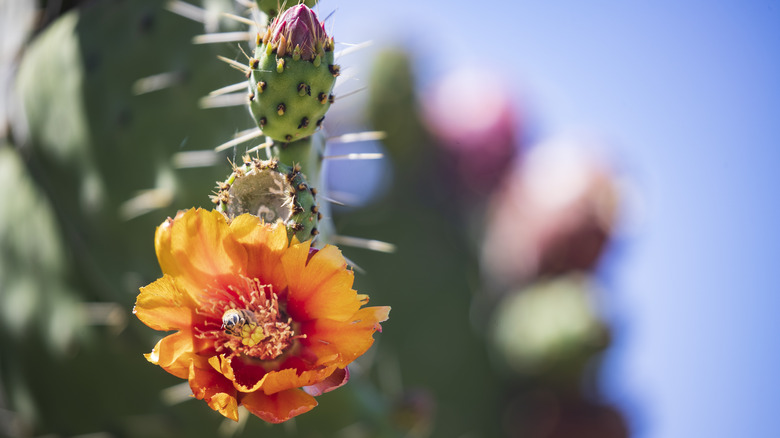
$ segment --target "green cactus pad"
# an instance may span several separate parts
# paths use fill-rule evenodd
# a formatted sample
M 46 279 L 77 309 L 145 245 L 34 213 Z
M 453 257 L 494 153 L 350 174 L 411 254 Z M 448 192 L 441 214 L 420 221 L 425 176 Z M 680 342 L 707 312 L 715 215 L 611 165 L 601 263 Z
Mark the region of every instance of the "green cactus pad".
M 320 176 L 325 148 L 325 136 L 321 130 L 314 134 L 303 139 L 291 142 L 282 142 L 274 141 L 269 149 L 270 156 L 277 158 L 281 163 L 296 163 L 301 167 L 301 171 L 305 174 L 310 181 L 315 181 L 321 184 Z
M 315 198 L 316 190 L 310 187 L 299 166 L 290 167 L 274 159 L 265 161 L 244 156 L 244 165 L 236 166 L 227 180 L 218 184 L 218 192 L 212 199 L 217 209 L 231 219 L 246 213 L 254 215 L 270 223 L 282 219 L 288 230 L 288 238 L 296 237 L 300 241 L 309 240 L 318 234 L 317 226 L 320 216 Z

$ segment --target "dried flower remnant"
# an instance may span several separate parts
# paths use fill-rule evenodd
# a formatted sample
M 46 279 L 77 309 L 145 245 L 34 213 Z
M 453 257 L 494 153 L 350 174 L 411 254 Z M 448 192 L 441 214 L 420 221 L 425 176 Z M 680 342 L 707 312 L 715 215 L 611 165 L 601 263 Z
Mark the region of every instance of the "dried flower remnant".
M 469 194 L 483 196 L 494 192 L 510 169 L 522 146 L 524 117 L 512 93 L 513 83 L 495 72 L 489 73 L 482 69 L 460 68 L 449 73 L 429 89 L 421 103 L 425 122 L 441 152 L 442 169 L 456 184 L 456 190 Z
M 482 265 L 487 277 L 500 289 L 513 284 L 526 284 L 534 278 L 545 275 L 555 275 L 575 271 L 589 271 L 596 265 L 615 229 L 621 200 L 619 180 L 609 165 L 585 144 L 561 138 L 536 145 L 528 154 L 522 166 L 509 175 L 502 189 L 494 193 L 487 218 L 488 224 L 482 250 Z
M 388 317 L 390 307 L 362 307 L 369 299 L 352 289 L 353 275 L 337 247 L 327 246 L 319 250 L 311 248 L 310 242 L 288 241 L 286 229 L 281 223 L 267 224 L 257 217 L 245 213 L 228 222 L 220 212 L 191 209 L 165 221 L 156 231 L 155 248 L 164 276 L 140 290 L 134 311 L 140 320 L 156 330 L 178 331 L 160 340 L 146 359 L 178 377 L 188 379 L 194 395 L 228 418 L 238 420 L 238 405 L 268 422 L 279 423 L 312 409 L 317 403 L 314 397 L 345 384 L 349 377 L 347 365 L 365 352 L 373 343 L 373 334 Z

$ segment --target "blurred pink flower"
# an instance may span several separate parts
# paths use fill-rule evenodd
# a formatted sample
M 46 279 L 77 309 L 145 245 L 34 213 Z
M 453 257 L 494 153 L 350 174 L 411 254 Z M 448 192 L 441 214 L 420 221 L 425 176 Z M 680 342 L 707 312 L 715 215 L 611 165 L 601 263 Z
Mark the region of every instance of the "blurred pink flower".
M 517 121 L 519 112 L 513 96 L 510 82 L 501 77 L 477 70 L 463 69 L 453 72 L 436 83 L 429 94 L 424 97 L 422 104 L 426 124 L 444 153 L 445 167 L 453 172 L 452 176 L 463 187 L 475 193 L 490 192 L 510 167 L 517 152 L 517 142 L 522 133 Z
M 619 199 L 616 180 L 606 165 L 575 143 L 558 142 L 539 145 L 529 151 L 522 166 L 509 176 L 503 188 L 492 199 L 489 207 L 487 227 L 482 249 L 482 265 L 488 280 L 501 285 L 523 284 L 536 277 L 574 271 L 588 271 L 595 266 L 613 230 L 616 220 Z

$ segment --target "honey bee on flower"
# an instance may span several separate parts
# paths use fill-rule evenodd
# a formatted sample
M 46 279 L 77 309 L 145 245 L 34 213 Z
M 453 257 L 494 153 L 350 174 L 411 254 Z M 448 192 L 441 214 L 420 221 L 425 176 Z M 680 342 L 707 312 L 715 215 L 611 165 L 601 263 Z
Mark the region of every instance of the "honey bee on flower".
M 243 345 L 250 347 L 257 345 L 268 337 L 268 336 L 258 324 L 256 317 L 253 311 L 245 309 L 229 309 L 224 313 L 222 318 L 224 333 L 228 335 L 240 338 Z
M 164 276 L 140 290 L 134 310 L 137 317 L 152 329 L 176 332 L 159 341 L 146 359 L 174 375 L 188 380 L 194 396 L 225 416 L 237 421 L 239 404 L 267 422 L 279 423 L 310 410 L 318 404 L 314 397 L 345 384 L 350 376 L 346 367 L 372 345 L 374 332 L 381 329 L 380 323 L 388 318 L 390 307 L 363 307 L 369 299 L 352 289 L 354 275 L 338 249 L 328 245 L 318 250 L 311 247 L 311 242 L 289 241 L 283 223 L 269 224 L 254 216 L 245 214 L 228 221 L 221 212 L 193 209 L 181 212 L 158 227 L 154 245 Z
M 251 324 L 256 324 L 256 319 L 253 313 L 247 310 L 229 309 L 222 315 L 222 327 L 225 331 L 226 334 L 237 336 L 241 336 L 241 329 L 248 322 Z

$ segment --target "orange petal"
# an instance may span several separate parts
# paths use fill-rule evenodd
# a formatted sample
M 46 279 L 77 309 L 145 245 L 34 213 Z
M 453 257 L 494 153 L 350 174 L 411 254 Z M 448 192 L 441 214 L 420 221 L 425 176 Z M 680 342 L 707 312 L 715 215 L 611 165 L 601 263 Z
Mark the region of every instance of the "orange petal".
M 267 371 L 263 362 L 240 356 L 227 356 L 221 355 L 210 358 L 208 362 L 215 369 L 224 375 L 227 379 L 232 381 L 236 390 L 245 393 L 250 393 L 262 389 L 267 395 L 289 389 L 312 385 L 326 378 L 333 373 L 336 367 L 335 365 L 314 370 L 299 371 L 294 358 L 280 365 L 280 371 Z
M 222 289 L 232 283 L 232 279 L 244 273 L 247 257 L 245 249 L 231 235 L 224 216 L 218 212 L 199 209 L 191 209 L 185 212 L 181 212 L 173 219 L 169 219 L 157 228 L 155 239 L 155 246 L 159 263 L 164 273 L 172 275 L 195 298 L 205 289 L 211 288 Z
M 221 373 L 222 373 L 221 364 L 222 360 L 224 357 L 224 355 L 216 355 L 208 358 L 208 362 L 213 368 L 215 370 Z M 229 377 L 225 376 L 229 379 L 231 378 Z
M 286 287 L 286 278 L 280 260 L 282 254 L 288 245 L 286 228 L 278 224 L 265 224 L 256 216 L 245 214 L 234 218 L 230 224 L 231 232 L 238 242 L 244 246 L 248 256 L 246 269 L 248 278 L 258 278 L 262 284 L 274 284 L 274 291 L 280 294 Z
M 233 387 L 232 383 L 221 374 L 215 371 L 202 357 L 199 361 L 193 361 L 189 369 L 189 382 L 195 398 L 204 400 L 210 407 L 224 416 L 235 421 L 238 421 L 237 400 L 237 392 Z
M 309 298 L 301 299 L 299 294 L 300 290 L 290 288 L 288 292 L 288 310 L 291 316 L 297 321 L 303 321 L 322 318 L 344 321 L 348 320 L 361 307 L 361 303 L 355 290 L 351 288 L 354 278 L 353 272 L 344 270 L 332 276 L 311 293 L 304 292 Z
M 220 356 L 220 371 L 225 377 L 233 382 L 235 389 L 244 392 L 251 392 L 256 391 L 261 387 L 263 378 L 266 374 L 266 370 L 260 361 L 240 356 L 232 356 L 228 357 Z
M 260 391 L 247 394 L 241 399 L 241 404 L 247 408 L 250 412 L 264 420 L 271 423 L 280 423 L 300 414 L 307 412 L 317 405 L 316 399 L 299 389 L 290 389 L 270 395 L 267 395 Z
M 306 291 L 310 293 L 316 290 L 319 285 L 338 272 L 346 270 L 346 262 L 341 253 L 335 246 L 327 245 L 322 249 L 317 251 L 318 252 L 309 258 L 310 240 L 299 244 L 292 245 L 285 253 L 283 260 L 290 285 L 290 288 L 294 286 L 301 291 Z M 304 279 L 301 274 L 306 268 L 306 275 Z M 312 288 L 309 290 L 303 287 L 308 285 Z M 300 298 L 305 299 L 305 295 Z
M 304 321 L 319 318 L 326 318 L 342 321 L 349 319 L 359 308 L 361 303 L 357 293 L 351 288 L 354 280 L 354 275 L 351 271 L 346 269 L 346 263 L 338 248 L 329 245 L 320 250 L 306 263 L 306 259 L 302 255 L 303 251 L 308 258 L 308 244 L 300 244 L 290 248 L 282 259 L 289 282 L 288 298 L 288 311 L 293 318 L 298 321 Z
M 133 311 L 140 320 L 153 329 L 164 331 L 176 330 L 191 327 L 195 316 L 195 309 L 197 305 L 190 295 L 178 287 L 173 277 L 167 274 L 147 286 L 141 288 Z
M 290 368 L 269 372 L 265 375 L 261 384 L 262 389 L 265 394 L 273 394 L 282 391 L 294 388 L 298 388 L 317 384 L 332 375 L 336 368 L 336 365 L 314 370 L 304 371 L 299 374 L 295 368 Z
M 158 365 L 170 373 L 181 378 L 188 378 L 190 364 L 195 356 L 191 333 L 187 331 L 182 331 L 167 336 L 159 341 L 151 353 L 144 355 L 151 363 Z
M 302 243 L 294 243 L 298 240 L 294 238 L 293 243 L 284 253 L 282 256 L 282 262 L 284 271 L 287 278 L 288 287 L 299 289 L 299 285 L 304 282 L 300 274 L 301 274 L 309 257 L 309 250 L 311 241 L 307 241 Z
M 359 310 L 349 321 L 345 322 L 322 319 L 301 323 L 301 332 L 308 336 L 299 340 L 306 350 L 303 354 L 316 356 L 322 358 L 337 353 L 339 357 L 336 363 L 342 368 L 367 351 L 373 343 L 373 333 L 381 328 L 380 322 L 384 321 L 388 318 L 390 307 L 368 307 Z

